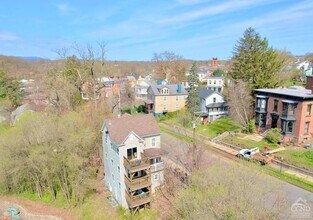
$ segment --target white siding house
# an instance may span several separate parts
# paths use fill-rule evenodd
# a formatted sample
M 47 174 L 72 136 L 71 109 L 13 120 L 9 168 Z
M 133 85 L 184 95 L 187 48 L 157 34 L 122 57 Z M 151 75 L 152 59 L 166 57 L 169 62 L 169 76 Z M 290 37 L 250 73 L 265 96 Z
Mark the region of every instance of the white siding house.
M 164 165 L 161 157 L 162 153 L 160 146 L 160 131 L 155 118 L 151 115 L 143 115 L 133 116 L 127 115 L 114 119 L 105 121 L 102 128 L 103 157 L 105 174 L 105 181 L 109 189 L 119 204 L 125 208 L 129 208 L 133 213 L 142 208 L 150 208 L 151 198 L 156 189 L 162 185 L 164 178 L 163 173 Z
M 209 122 L 211 122 L 217 119 L 225 116 L 228 115 L 228 108 L 227 104 L 224 99 L 224 98 L 220 93 L 207 89 L 203 89 L 199 91 L 199 95 L 201 100 L 201 116 L 204 123 Z

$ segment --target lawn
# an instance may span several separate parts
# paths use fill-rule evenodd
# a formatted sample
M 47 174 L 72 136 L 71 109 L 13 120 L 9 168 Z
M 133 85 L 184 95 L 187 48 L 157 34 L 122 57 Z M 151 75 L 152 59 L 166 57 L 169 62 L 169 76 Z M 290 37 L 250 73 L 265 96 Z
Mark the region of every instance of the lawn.
M 209 124 L 199 125 L 197 126 L 196 131 L 197 132 L 206 136 L 208 136 L 211 138 L 213 138 L 225 132 L 226 131 L 238 131 L 240 127 L 239 126 L 235 124 L 233 120 L 227 117 L 223 118 L 216 120 Z
M 288 149 L 284 151 L 278 152 L 274 155 L 277 157 L 283 157 L 283 160 L 286 162 L 295 166 L 304 168 L 312 171 L 313 169 L 313 149 L 304 149 L 300 148 L 302 149 Z
M 201 124 L 197 121 L 196 133 L 204 135 L 213 138 L 221 134 L 226 131 L 238 131 L 240 127 L 236 125 L 234 121 L 228 117 L 226 117 L 216 120 L 211 123 L 207 124 Z M 186 113 L 182 111 L 178 111 L 176 112 L 169 113 L 165 116 L 160 118 L 159 119 L 160 122 L 164 121 L 168 123 L 176 125 L 187 128 L 187 129 L 192 130 L 192 124 L 193 120 L 185 114 Z
M 267 139 L 263 139 L 260 141 L 252 140 L 248 139 L 244 139 L 244 137 L 247 135 L 245 134 L 237 134 L 233 137 L 231 136 L 227 136 L 227 137 L 223 139 L 223 141 L 240 147 L 242 148 L 246 148 L 250 149 L 251 148 L 257 147 L 261 150 L 259 151 L 263 151 L 264 146 L 266 146 L 270 149 L 269 150 L 277 149 L 279 146 L 276 144 L 271 143 L 266 140 Z

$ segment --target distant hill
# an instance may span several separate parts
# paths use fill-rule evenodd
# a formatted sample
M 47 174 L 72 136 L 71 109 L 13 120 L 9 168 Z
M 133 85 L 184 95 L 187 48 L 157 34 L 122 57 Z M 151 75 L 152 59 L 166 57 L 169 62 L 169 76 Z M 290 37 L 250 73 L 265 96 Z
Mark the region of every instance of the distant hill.
M 33 56 L 16 56 L 16 58 L 22 59 L 28 61 L 44 60 L 50 60 L 45 58 Z

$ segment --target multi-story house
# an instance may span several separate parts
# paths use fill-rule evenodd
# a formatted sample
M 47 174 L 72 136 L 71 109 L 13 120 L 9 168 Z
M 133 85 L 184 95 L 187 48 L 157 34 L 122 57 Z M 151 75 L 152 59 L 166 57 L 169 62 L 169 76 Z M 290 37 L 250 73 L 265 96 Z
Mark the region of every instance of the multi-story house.
M 135 97 L 136 99 L 145 100 L 147 99 L 147 91 L 149 87 L 149 84 L 148 83 L 144 81 L 140 81 L 139 83 L 135 84 L 134 88 L 135 90 Z
M 129 208 L 131 212 L 135 212 L 142 208 L 150 208 L 152 195 L 156 189 L 162 185 L 164 177 L 163 174 L 164 165 L 162 161 L 162 152 L 160 148 L 161 141 L 159 128 L 155 118 L 151 115 L 139 115 L 135 116 L 127 115 L 123 115 L 114 119 L 109 119 L 105 121 L 102 128 L 103 156 L 105 175 L 105 181 L 109 189 L 119 204 L 125 208 Z
M 304 143 L 302 142 L 312 141 L 313 129 L 313 115 L 312 113 L 313 97 L 312 91 L 313 87 L 313 77 L 307 77 L 307 85 L 306 89 L 299 86 L 294 86 L 287 88 L 265 89 L 255 89 L 256 99 L 255 118 L 258 129 L 262 131 L 272 128 L 281 128 L 283 135 L 283 141 L 285 142 Z
M 204 79 L 207 81 L 207 86 L 206 84 L 207 89 L 209 89 L 216 92 L 221 93 L 223 92 L 224 82 L 224 77 L 222 76 L 209 76 Z
M 228 115 L 228 106 L 226 102 L 225 103 L 224 98 L 220 93 L 207 89 L 202 89 L 199 91 L 199 95 L 201 100 L 201 111 L 200 116 L 203 123 L 211 122 L 215 120 Z
M 165 85 L 151 85 L 148 90 L 148 98 L 145 102 L 145 105 L 146 113 L 152 113 L 157 116 L 159 116 L 167 113 L 168 112 L 173 112 L 181 109 L 185 107 L 188 94 L 184 87 L 180 84 L 169 84 Z

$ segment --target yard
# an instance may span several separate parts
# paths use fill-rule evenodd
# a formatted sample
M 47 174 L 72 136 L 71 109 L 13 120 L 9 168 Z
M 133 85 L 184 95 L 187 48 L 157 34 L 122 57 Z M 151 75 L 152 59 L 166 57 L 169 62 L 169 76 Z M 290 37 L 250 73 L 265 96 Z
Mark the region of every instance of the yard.
M 246 148 L 250 149 L 251 148 L 257 147 L 261 150 L 259 151 L 263 151 L 264 146 L 267 146 L 269 150 L 277 149 L 279 147 L 277 144 L 271 143 L 265 139 L 258 135 L 250 134 L 252 135 L 242 134 L 235 134 L 237 135 L 233 136 L 230 135 L 223 139 L 223 141 L 240 147 L 242 148 Z
M 312 171 L 313 169 L 313 149 L 293 148 L 294 149 L 287 149 L 283 151 L 275 153 L 275 156 L 278 157 L 283 157 L 283 161 L 284 161 L 295 166 L 304 168 Z
M 226 131 L 237 131 L 241 128 L 237 125 L 236 125 L 234 121 L 228 117 L 224 117 L 224 118 L 219 119 L 208 124 L 200 124 L 199 119 L 197 119 L 196 128 L 196 133 L 204 135 L 213 138 L 225 132 Z M 192 125 L 193 121 L 192 117 L 187 115 L 184 111 L 179 111 L 175 112 L 169 113 L 164 117 L 160 118 L 159 119 L 160 122 L 164 121 L 168 123 L 180 126 L 192 130 Z
M 234 121 L 227 117 L 225 117 L 212 122 L 213 123 L 208 124 L 200 125 L 197 126 L 196 131 L 197 132 L 206 136 L 213 138 L 225 132 L 226 131 L 238 131 L 240 127 L 234 123 Z

